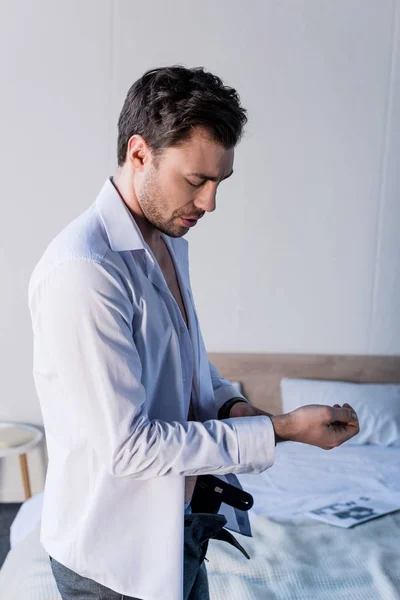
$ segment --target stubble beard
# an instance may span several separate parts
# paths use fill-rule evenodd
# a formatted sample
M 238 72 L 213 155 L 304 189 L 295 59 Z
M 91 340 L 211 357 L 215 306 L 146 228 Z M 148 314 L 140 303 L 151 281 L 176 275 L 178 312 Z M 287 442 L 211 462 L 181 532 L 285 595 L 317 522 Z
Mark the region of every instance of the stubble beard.
M 177 223 L 177 218 L 174 214 L 171 219 L 167 221 L 163 215 L 167 214 L 167 203 L 163 197 L 161 190 L 158 184 L 156 172 L 154 168 L 148 175 L 138 198 L 138 202 L 145 217 L 152 226 L 161 232 L 171 237 L 176 238 L 181 237 L 187 233 L 189 229 Z

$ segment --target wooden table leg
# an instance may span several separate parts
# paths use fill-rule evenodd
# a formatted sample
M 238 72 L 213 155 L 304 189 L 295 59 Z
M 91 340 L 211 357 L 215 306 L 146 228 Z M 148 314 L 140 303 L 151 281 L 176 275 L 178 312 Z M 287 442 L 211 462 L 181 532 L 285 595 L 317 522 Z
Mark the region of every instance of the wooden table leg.
M 29 477 L 27 461 L 27 456 L 25 453 L 19 455 L 21 471 L 22 475 L 25 495 L 25 498 L 28 499 L 31 497 L 31 491 Z

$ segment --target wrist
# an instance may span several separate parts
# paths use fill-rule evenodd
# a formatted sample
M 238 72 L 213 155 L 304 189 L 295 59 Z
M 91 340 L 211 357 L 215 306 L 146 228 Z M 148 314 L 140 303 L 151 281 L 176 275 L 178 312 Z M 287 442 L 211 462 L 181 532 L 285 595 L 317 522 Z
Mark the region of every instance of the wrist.
M 291 432 L 290 431 L 290 419 L 289 414 L 283 414 L 281 415 L 275 415 L 270 417 L 274 429 L 275 435 L 275 445 L 280 442 L 286 441 L 290 441 Z

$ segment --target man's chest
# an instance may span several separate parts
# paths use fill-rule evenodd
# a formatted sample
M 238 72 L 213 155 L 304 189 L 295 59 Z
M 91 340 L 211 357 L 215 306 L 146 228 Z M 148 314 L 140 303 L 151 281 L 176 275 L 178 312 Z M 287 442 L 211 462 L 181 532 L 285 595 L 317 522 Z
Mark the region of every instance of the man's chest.
M 166 246 L 164 251 L 156 257 L 162 271 L 168 287 L 179 307 L 183 318 L 188 328 L 188 320 L 177 276 L 174 264 L 170 254 Z
M 162 271 L 168 287 L 176 301 L 180 309 L 183 318 L 188 328 L 188 319 L 185 308 L 175 268 L 174 263 L 167 247 L 165 245 L 165 251 L 157 256 L 157 260 Z M 192 403 L 190 403 L 189 410 L 188 420 L 195 420 Z

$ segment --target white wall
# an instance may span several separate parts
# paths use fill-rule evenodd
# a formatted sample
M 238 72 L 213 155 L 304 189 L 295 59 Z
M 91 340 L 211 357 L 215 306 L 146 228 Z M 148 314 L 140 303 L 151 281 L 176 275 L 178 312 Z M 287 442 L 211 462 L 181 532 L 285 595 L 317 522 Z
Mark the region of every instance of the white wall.
M 188 66 L 205 66 L 238 90 L 250 117 L 245 138 L 235 153 L 235 175 L 219 187 L 216 212 L 206 216 L 190 234 L 192 283 L 205 341 L 210 351 L 400 354 L 400 239 L 399 162 L 400 44 L 400 0 L 257 0 L 245 6 L 240 0 L 201 0 L 141 3 L 130 0 L 70 0 L 64 3 L 47 0 L 2 0 L 0 7 L 0 61 L 2 73 L 0 159 L 2 170 L 0 266 L 3 273 L 0 300 L 0 373 L 2 386 L 0 419 L 43 423 L 32 379 L 32 336 L 27 301 L 29 275 L 51 237 L 91 203 L 115 164 L 116 121 L 128 88 L 148 68 L 178 63 Z M 23 493 L 17 457 L 0 461 L 0 501 L 23 501 Z M 43 489 L 46 464 L 44 446 L 29 453 L 33 494 Z
M 27 295 L 29 276 L 45 247 L 53 236 L 93 200 L 109 171 L 110 77 L 110 2 L 93 0 L 60 2 L 52 0 L 1 0 L 0 5 L 0 65 L 1 79 L 0 112 L 1 117 L 0 162 L 2 176 L 1 213 L 0 266 L 2 272 L 0 302 L 0 420 L 14 420 L 41 424 L 42 420 L 32 376 L 32 334 Z M 0 501 L 22 501 L 24 497 L 17 456 L 0 460 Z M 31 474 L 32 494 L 43 489 L 46 465 L 45 443 L 29 452 L 28 459 Z

